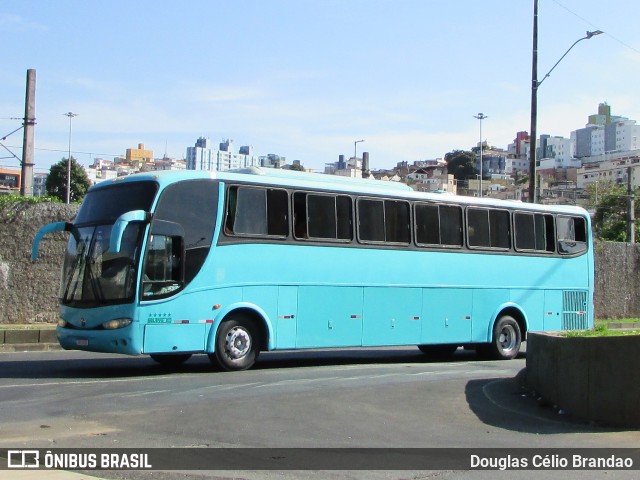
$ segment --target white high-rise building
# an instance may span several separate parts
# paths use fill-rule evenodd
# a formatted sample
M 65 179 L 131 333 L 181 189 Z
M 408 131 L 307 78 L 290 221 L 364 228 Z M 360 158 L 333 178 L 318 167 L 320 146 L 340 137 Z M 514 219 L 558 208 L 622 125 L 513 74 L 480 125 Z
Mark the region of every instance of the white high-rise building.
M 615 151 L 630 151 L 640 149 L 640 125 L 637 125 L 635 120 L 624 120 L 612 124 L 608 130 L 612 130 L 615 129 L 615 133 L 607 132 L 607 136 L 611 135 L 611 136 L 615 135 Z
M 253 166 L 260 166 L 260 161 L 258 157 L 253 155 L 253 148 L 249 146 L 240 147 L 240 153 L 233 153 L 233 140 L 228 139 L 219 144 L 219 148 L 213 149 L 211 142 L 208 138 L 199 137 L 194 147 L 188 147 L 186 156 L 187 168 L 189 170 L 222 171 L 241 168 L 245 168 Z

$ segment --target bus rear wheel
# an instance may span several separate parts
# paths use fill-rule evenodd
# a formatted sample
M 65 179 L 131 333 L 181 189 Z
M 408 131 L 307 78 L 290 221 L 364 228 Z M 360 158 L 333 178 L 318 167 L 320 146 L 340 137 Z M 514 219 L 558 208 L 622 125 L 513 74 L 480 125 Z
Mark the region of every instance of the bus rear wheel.
M 215 352 L 209 355 L 210 360 L 219 365 L 223 370 L 230 371 L 236 371 L 249 369 L 254 364 L 259 352 L 258 341 L 254 324 L 249 319 L 242 317 L 225 320 L 220 326 L 216 337 Z
M 182 364 L 188 360 L 192 355 L 190 354 L 150 354 L 151 359 L 163 366 L 174 367 Z
M 512 317 L 508 315 L 504 315 L 497 320 L 494 326 L 492 340 L 488 345 L 483 345 L 477 350 L 481 355 L 489 358 L 501 360 L 506 360 L 515 358 L 518 354 L 521 348 L 522 336 L 520 327 L 517 321 Z

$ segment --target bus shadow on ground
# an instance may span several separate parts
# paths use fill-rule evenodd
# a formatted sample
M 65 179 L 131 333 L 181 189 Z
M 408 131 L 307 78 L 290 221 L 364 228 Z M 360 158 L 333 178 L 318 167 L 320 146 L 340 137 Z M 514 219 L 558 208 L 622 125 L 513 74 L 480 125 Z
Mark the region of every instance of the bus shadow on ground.
M 56 359 L 55 357 L 0 362 L 0 378 L 27 379 L 109 379 L 160 376 L 170 374 L 209 374 L 213 373 L 234 374 L 221 371 L 219 367 L 211 363 L 206 355 L 195 355 L 182 365 L 170 367 L 158 364 L 148 356 L 126 357 L 107 354 L 97 357 L 93 355 L 89 358 L 85 357 Z M 391 348 L 377 349 L 340 349 L 305 351 L 282 351 L 262 353 L 251 370 L 260 370 L 306 368 L 329 366 L 378 364 L 385 365 L 415 363 L 465 362 L 479 360 L 474 351 L 459 349 L 454 355 L 443 358 L 433 358 L 422 354 L 419 350 L 405 347 L 396 349 Z
M 394 348 L 386 347 L 387 348 L 371 349 L 364 348 L 299 351 L 289 351 L 269 352 L 261 354 L 253 369 L 278 369 L 346 365 L 377 364 L 422 363 L 463 362 L 477 359 L 475 352 L 458 349 L 454 355 L 443 357 L 430 357 L 420 352 L 417 348 L 405 347 Z
M 535 434 L 597 433 L 617 432 L 624 431 L 624 429 L 595 425 L 583 420 L 571 416 L 558 407 L 539 402 L 525 384 L 526 369 L 522 369 L 516 377 L 512 378 L 476 379 L 468 381 L 465 388 L 465 396 L 470 409 L 483 423 L 495 427 L 512 431 Z

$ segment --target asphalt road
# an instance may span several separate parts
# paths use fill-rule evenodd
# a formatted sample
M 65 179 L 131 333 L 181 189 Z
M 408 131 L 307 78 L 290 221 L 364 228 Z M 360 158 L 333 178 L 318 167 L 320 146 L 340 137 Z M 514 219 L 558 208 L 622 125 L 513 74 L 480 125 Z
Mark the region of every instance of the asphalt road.
M 467 448 L 560 447 L 637 447 L 640 443 L 640 432 L 593 427 L 538 403 L 523 390 L 517 378 L 526 365 L 523 356 L 511 361 L 478 361 L 473 353 L 460 350 L 449 361 L 429 361 L 415 348 L 307 352 L 278 352 L 262 354 L 254 369 L 243 372 L 221 372 L 214 369 L 205 356 L 194 357 L 178 369 L 166 370 L 146 357 L 130 357 L 79 352 L 33 352 L 0 354 L 0 448 L 224 447 L 463 447 Z M 438 472 L 433 474 L 380 472 L 361 473 L 266 472 L 215 472 L 123 473 L 102 471 L 97 474 L 104 478 L 168 479 L 183 478 L 376 478 L 493 478 L 496 472 Z M 563 472 L 563 478 L 596 478 L 582 472 Z M 627 478 L 624 472 L 609 472 L 608 478 Z M 524 472 L 510 472 L 510 478 L 529 478 Z

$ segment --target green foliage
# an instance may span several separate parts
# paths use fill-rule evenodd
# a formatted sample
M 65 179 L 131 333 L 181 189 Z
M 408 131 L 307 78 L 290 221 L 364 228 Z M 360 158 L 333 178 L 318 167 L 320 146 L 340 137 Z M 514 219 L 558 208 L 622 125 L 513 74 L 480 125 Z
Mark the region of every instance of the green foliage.
M 0 195 L 0 210 L 17 204 L 21 205 L 26 204 L 48 203 L 52 202 L 55 203 L 59 203 L 60 199 L 53 197 L 48 196 L 42 197 L 25 197 L 15 194 L 8 195 Z
M 617 185 L 609 182 L 590 185 L 588 191 L 596 210 L 593 221 L 594 231 L 597 237 L 603 240 L 622 242 L 628 241 L 627 234 L 627 221 L 628 202 L 627 187 L 622 185 Z M 639 206 L 640 202 L 635 201 L 635 215 L 637 219 L 640 212 Z M 636 238 L 640 232 L 638 223 L 636 223 Z M 638 190 L 636 189 L 635 195 L 638 196 Z
M 607 320 L 595 320 L 595 325 L 594 329 L 590 330 L 570 331 L 564 332 L 563 336 L 568 337 L 600 337 L 617 336 L 636 335 L 640 335 L 640 330 L 614 328 L 610 329 L 608 325 L 610 322 L 621 323 L 639 323 L 640 319 L 634 318 L 625 318 L 627 319 Z
M 564 333 L 564 337 L 604 337 L 619 336 L 640 335 L 640 330 L 609 329 L 606 325 L 603 326 L 599 325 L 595 329 L 591 330 L 579 331 L 569 331 Z
M 455 180 L 466 180 L 471 177 L 474 177 L 477 171 L 476 164 L 477 163 L 476 156 L 472 151 L 455 150 L 444 155 L 447 163 L 448 173 L 454 175 Z
M 62 201 L 66 201 L 67 167 L 67 158 L 63 158 L 61 161 L 51 167 L 49 175 L 46 182 L 46 190 L 48 195 L 58 198 Z M 71 186 L 70 199 L 71 202 L 81 202 L 91 184 L 84 169 L 77 162 L 72 156 L 71 158 L 71 171 L 70 182 Z
M 12 194 L 10 195 L 0 195 L 0 223 L 3 224 L 13 223 L 14 222 L 28 211 L 31 205 L 43 203 L 59 203 L 60 199 L 49 197 L 23 197 L 19 195 Z

